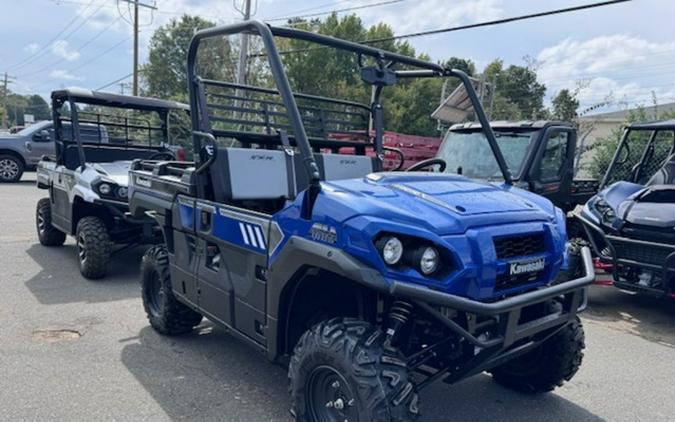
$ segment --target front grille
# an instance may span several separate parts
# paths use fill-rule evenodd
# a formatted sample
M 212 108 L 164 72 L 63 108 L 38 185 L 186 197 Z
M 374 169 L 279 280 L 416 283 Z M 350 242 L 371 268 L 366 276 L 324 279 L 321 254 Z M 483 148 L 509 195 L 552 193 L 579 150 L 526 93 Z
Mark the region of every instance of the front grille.
M 522 236 L 503 237 L 494 239 L 494 244 L 498 259 L 507 259 L 539 254 L 545 252 L 545 243 L 543 233 L 537 234 L 530 234 Z
M 630 238 L 640 240 L 670 244 L 675 244 L 675 231 L 668 228 L 640 225 L 626 222 L 622 229 L 622 234 Z
M 503 290 L 529 284 L 536 282 L 541 279 L 543 275 L 543 271 L 538 271 L 540 272 L 527 273 L 512 275 L 508 273 L 498 275 L 496 281 L 495 286 L 495 290 Z
M 655 265 L 661 266 L 665 264 L 665 261 L 669 254 L 673 253 L 675 250 L 669 248 L 650 245 L 645 245 L 628 242 L 624 242 L 613 239 L 613 244 L 619 259 L 623 259 Z

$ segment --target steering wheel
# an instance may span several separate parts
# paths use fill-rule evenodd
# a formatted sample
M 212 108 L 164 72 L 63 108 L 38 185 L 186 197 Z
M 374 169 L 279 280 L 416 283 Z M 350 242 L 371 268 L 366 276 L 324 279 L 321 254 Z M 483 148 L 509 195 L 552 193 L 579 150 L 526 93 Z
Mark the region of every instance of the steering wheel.
M 149 160 L 159 160 L 163 157 L 164 157 L 169 161 L 176 161 L 176 157 L 175 155 L 172 151 L 166 150 L 165 151 L 161 151 L 151 155 L 151 156 L 146 159 Z
M 405 162 L 405 156 L 403 152 L 399 149 L 394 147 L 384 146 L 383 145 L 383 150 L 386 152 L 392 152 L 398 156 L 398 165 L 394 168 L 389 171 L 396 171 L 400 170 L 403 166 Z
M 439 165 L 439 172 L 444 172 L 447 166 L 447 164 L 445 160 L 441 158 L 430 158 L 417 163 L 408 168 L 406 171 L 417 171 L 421 169 L 435 165 Z

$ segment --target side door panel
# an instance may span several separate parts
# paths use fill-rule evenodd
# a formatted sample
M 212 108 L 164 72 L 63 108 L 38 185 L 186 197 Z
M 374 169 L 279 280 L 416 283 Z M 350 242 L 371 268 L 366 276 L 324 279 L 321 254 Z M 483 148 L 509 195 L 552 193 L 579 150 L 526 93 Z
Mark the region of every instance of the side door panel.
M 267 261 L 267 237 L 270 221 L 268 217 L 238 208 L 202 201 L 197 204 L 199 211 L 197 220 L 200 243 L 205 259 L 200 262 L 198 273 L 200 288 L 200 307 L 223 323 L 237 330 L 259 343 L 265 344 L 264 328 L 266 324 L 265 305 L 266 286 L 265 277 Z
M 576 143 L 575 131 L 565 128 L 549 127 L 544 133 L 541 144 L 534 160 L 531 172 L 529 176 L 532 191 L 549 199 L 560 207 L 568 198 L 573 176 L 574 147 Z
M 179 196 L 174 203 L 172 211 L 172 239 L 170 251 L 172 256 L 170 268 L 173 292 L 183 300 L 197 306 L 199 297 L 198 284 L 196 278 L 197 267 L 201 257 L 197 245 L 197 237 L 195 231 L 195 199 Z
M 51 172 L 51 179 L 52 183 L 50 191 L 50 196 L 52 204 L 52 224 L 67 233 L 71 233 L 72 209 L 72 204 L 69 194 L 75 184 L 75 176 L 73 171 L 69 170 L 62 166 L 57 166 L 55 170 Z

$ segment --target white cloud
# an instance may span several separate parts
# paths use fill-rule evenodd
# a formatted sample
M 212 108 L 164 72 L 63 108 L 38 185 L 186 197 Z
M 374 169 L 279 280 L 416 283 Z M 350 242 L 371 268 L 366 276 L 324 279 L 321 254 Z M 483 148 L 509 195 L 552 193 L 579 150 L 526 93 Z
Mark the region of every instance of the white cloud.
M 396 34 L 401 34 L 409 32 L 470 23 L 481 21 L 496 19 L 504 16 L 504 11 L 502 7 L 503 0 L 457 0 L 450 2 L 446 0 L 421 0 L 409 2 L 396 3 L 386 7 L 377 7 L 364 9 L 357 11 L 367 25 L 379 22 L 385 22 L 393 28 Z
M 84 79 L 81 77 L 79 77 L 72 74 L 65 70 L 59 69 L 55 70 L 54 70 L 49 74 L 50 78 L 55 79 L 71 81 L 81 81 Z
M 70 49 L 68 41 L 62 40 L 58 40 L 52 44 L 51 50 L 53 54 L 68 61 L 72 61 L 76 60 L 80 58 L 80 54 L 78 51 Z
M 631 105 L 651 103 L 652 90 L 660 103 L 675 101 L 675 87 L 672 83 L 673 61 L 675 54 L 675 41 L 652 42 L 639 37 L 623 34 L 615 34 L 580 40 L 569 38 L 542 50 L 537 57 L 540 67 L 538 71 L 539 80 L 547 85 L 551 95 L 564 88 L 574 89 L 580 81 L 583 87 L 578 94 L 583 107 L 606 101 L 608 97 L 617 102 L 621 102 Z
M 40 49 L 41 45 L 37 43 L 32 43 L 30 44 L 29 44 L 24 47 L 24 51 L 29 53 L 32 54 L 36 53 L 39 49 Z

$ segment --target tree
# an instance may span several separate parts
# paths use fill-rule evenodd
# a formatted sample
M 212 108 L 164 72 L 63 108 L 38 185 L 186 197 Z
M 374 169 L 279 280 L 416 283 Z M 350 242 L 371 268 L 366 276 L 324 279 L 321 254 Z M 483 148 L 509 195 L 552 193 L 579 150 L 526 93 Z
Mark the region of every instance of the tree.
M 491 119 L 533 119 L 545 117 L 546 111 L 543 104 L 546 87 L 538 82 L 536 73 L 533 68 L 514 65 L 504 68 L 503 60 L 497 59 L 486 66 L 483 72 L 483 79 L 488 83 L 495 84 L 495 89 Z
M 9 91 L 5 101 L 6 106 L 3 111 L 6 115 L 10 125 L 25 125 L 25 115 L 29 114 L 34 116 L 35 121 L 51 119 L 51 115 L 50 108 L 46 101 L 39 95 L 21 95 L 13 93 Z M 2 121 L 0 116 L 0 122 Z
M 141 71 L 145 85 L 145 95 L 161 98 L 171 98 L 186 101 L 187 95 L 187 78 L 186 59 L 190 41 L 196 31 L 213 26 L 216 23 L 194 16 L 183 15 L 180 19 L 173 19 L 167 24 L 157 29 L 150 40 L 150 48 L 147 62 L 142 66 Z M 209 60 L 215 59 L 209 56 Z
M 573 94 L 567 89 L 562 89 L 552 101 L 553 111 L 553 115 L 556 119 L 564 121 L 573 122 L 577 116 L 577 110 L 579 106 L 579 101 L 574 94 Z

